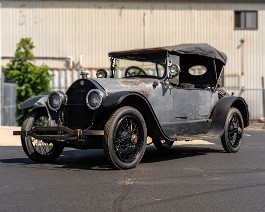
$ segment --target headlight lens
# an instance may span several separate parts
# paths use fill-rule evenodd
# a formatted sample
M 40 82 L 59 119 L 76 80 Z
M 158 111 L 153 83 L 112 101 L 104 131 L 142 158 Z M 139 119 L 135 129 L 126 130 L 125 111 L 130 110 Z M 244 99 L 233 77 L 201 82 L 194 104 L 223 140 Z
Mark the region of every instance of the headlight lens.
M 51 110 L 56 111 L 60 109 L 62 105 L 66 103 L 66 96 L 63 92 L 59 91 L 54 91 L 50 93 L 48 97 L 48 105 Z
M 95 110 L 99 108 L 102 102 L 103 96 L 104 96 L 103 92 L 97 89 L 93 89 L 89 91 L 86 97 L 86 103 L 89 108 L 93 110 Z

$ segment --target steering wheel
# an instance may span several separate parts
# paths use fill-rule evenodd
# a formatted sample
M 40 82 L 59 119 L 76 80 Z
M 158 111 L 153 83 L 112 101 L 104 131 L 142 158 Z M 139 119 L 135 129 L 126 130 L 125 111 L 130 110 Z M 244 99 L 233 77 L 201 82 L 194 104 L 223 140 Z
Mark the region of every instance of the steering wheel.
M 147 75 L 147 73 L 141 68 L 137 66 L 132 66 L 128 67 L 125 71 L 125 77 L 129 77 L 141 75 Z

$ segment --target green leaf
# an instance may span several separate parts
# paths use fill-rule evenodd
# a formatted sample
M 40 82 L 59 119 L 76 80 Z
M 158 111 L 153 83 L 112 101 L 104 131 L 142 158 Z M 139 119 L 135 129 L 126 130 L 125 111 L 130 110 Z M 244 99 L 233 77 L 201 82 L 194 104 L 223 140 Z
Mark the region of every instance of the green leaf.
M 30 38 L 22 38 L 17 45 L 17 48 L 15 52 L 14 58 L 4 67 L 2 69 L 6 77 L 7 77 L 13 81 L 18 84 L 17 91 L 17 111 L 16 118 L 19 125 L 21 125 L 25 115 L 26 115 L 26 112 L 20 109 L 19 105 L 26 100 L 31 97 L 37 95 L 43 94 L 50 90 L 50 81 L 53 76 L 49 72 L 49 67 L 46 65 L 37 66 L 33 64 L 34 59 L 34 55 L 33 50 L 35 46 Z

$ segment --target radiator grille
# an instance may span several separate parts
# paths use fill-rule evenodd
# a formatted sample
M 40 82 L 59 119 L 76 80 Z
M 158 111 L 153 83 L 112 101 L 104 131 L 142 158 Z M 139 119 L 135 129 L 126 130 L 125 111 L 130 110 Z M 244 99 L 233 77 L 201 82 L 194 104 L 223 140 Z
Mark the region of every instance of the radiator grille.
M 65 113 L 66 126 L 72 129 L 85 129 L 90 126 L 91 126 L 93 117 L 94 115 L 94 111 L 88 108 L 86 104 L 86 96 L 88 92 L 91 88 L 87 87 L 83 86 L 85 87 L 78 87 L 70 88 L 67 92 L 68 101 L 67 102 Z

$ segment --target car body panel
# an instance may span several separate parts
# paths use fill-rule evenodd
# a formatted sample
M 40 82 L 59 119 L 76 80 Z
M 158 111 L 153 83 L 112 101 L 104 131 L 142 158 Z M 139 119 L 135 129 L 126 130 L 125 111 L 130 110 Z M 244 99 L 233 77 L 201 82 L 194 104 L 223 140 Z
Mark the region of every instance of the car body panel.
M 249 116 L 248 107 L 244 99 L 240 97 L 234 96 L 228 96 L 220 99 L 216 105 L 213 111 L 212 116 L 213 124 L 212 124 L 210 133 L 213 134 L 217 134 L 222 135 L 224 130 L 224 127 L 227 115 L 230 108 L 233 107 L 237 108 L 241 113 L 243 118 L 244 123 L 244 127 L 247 127 L 249 124 Z
M 25 101 L 20 105 L 21 109 L 25 110 L 35 107 L 44 107 L 46 105 L 47 99 L 47 95 L 39 95 L 41 96 L 36 96 L 28 99 Z
M 98 82 L 101 86 L 105 88 L 106 93 L 112 95 L 111 98 L 113 101 L 112 105 L 121 100 L 116 94 L 117 99 L 115 103 L 113 94 L 114 94 L 120 91 L 125 92 L 119 95 L 128 95 L 128 92 L 138 92 L 144 96 L 150 104 L 158 121 L 166 135 L 171 138 L 175 135 L 187 133 L 189 128 L 201 122 L 204 126 L 206 123 L 206 127 L 202 127 L 201 131 L 197 129 L 191 134 L 206 133 L 210 130 L 209 117 L 214 106 L 218 100 L 218 94 L 206 89 L 187 89 L 170 86 L 162 81 L 137 78 L 139 79 L 92 79 Z M 154 87 L 153 84 L 154 82 L 158 82 L 158 86 Z M 180 127 L 183 122 L 186 127 L 182 128 Z M 103 106 L 105 104 L 103 100 Z

